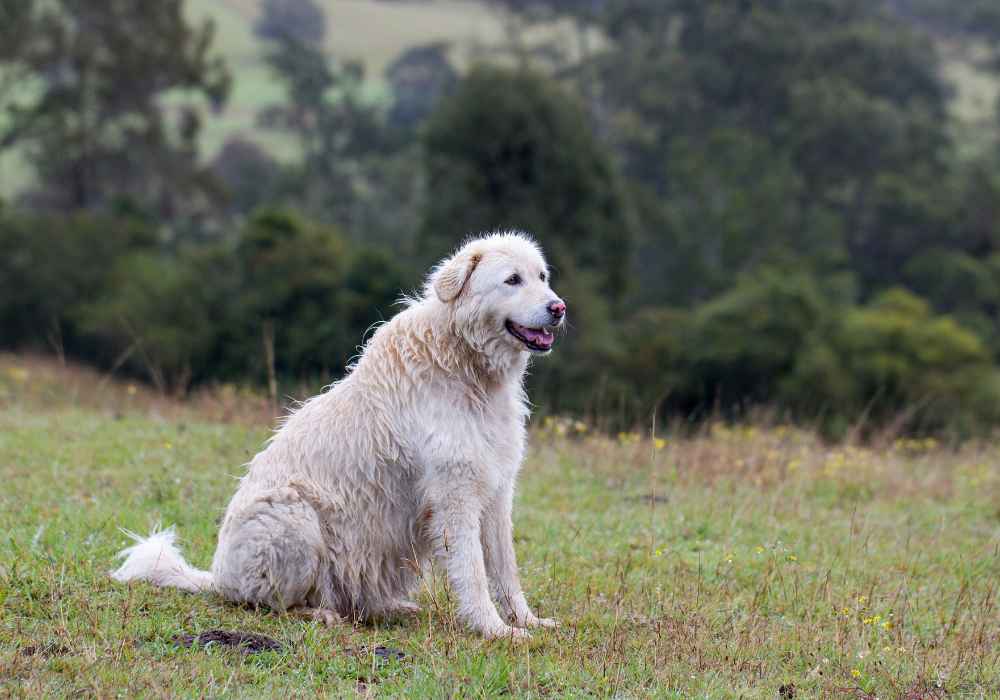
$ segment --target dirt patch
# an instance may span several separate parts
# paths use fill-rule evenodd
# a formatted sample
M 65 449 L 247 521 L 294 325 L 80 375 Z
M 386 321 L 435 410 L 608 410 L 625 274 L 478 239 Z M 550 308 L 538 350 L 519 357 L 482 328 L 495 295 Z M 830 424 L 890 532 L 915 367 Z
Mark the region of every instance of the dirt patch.
M 53 642 L 42 644 L 25 646 L 20 649 L 20 655 L 25 657 L 38 656 L 50 657 L 51 656 L 60 656 L 70 653 L 70 650 L 64 645 Z
M 176 645 L 186 647 L 197 646 L 208 647 L 214 645 L 234 648 L 243 653 L 248 654 L 266 651 L 281 651 L 283 647 L 279 642 L 269 637 L 254 633 L 220 630 L 211 630 L 195 635 L 177 635 L 172 639 Z

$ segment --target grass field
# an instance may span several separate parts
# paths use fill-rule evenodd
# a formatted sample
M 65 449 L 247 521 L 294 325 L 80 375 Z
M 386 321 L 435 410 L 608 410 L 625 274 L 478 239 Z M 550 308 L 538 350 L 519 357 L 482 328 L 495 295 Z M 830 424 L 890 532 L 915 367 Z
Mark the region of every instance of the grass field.
M 808 698 L 990 698 L 1000 696 L 1000 618 L 996 602 L 1000 565 L 1000 449 L 986 444 L 947 449 L 931 441 L 896 441 L 882 447 L 828 446 L 790 427 L 740 428 L 716 425 L 695 438 L 649 440 L 634 433 L 601 438 L 579 424 L 551 420 L 535 428 L 515 510 L 516 542 L 528 597 L 538 610 L 563 621 L 558 631 L 538 632 L 529 643 L 485 642 L 461 629 L 446 587 L 432 574 L 418 598 L 425 611 L 417 618 L 373 627 L 333 627 L 231 606 L 214 596 L 115 584 L 106 575 L 125 540 L 118 527 L 144 531 L 157 522 L 176 524 L 191 562 L 206 567 L 213 551 L 216 523 L 244 463 L 268 435 L 260 403 L 230 388 L 179 405 L 140 388 L 36 359 L 0 355 L 0 644 L 0 696 L 336 697 L 354 694 L 385 697 L 527 697 Z M 219 647 L 180 647 L 174 637 L 213 629 L 263 633 L 283 644 L 283 650 L 250 654 Z M 373 651 L 380 645 L 405 652 L 404 659 L 384 659 Z

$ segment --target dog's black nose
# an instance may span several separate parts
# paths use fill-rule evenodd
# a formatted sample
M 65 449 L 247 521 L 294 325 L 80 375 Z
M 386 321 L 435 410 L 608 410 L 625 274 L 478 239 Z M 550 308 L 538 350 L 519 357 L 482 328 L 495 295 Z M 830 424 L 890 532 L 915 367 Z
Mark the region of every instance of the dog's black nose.
M 548 306 L 548 310 L 554 318 L 562 318 L 566 313 L 566 304 L 560 300 L 551 302 Z

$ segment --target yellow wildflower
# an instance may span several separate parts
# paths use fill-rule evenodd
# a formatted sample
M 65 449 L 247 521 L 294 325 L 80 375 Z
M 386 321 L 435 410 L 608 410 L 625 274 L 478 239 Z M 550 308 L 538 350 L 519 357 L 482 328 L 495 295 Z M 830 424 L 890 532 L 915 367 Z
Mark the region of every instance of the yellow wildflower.
M 24 368 L 18 367 L 10 367 L 8 370 L 8 374 L 16 381 L 20 383 L 26 382 L 30 376 L 30 372 Z

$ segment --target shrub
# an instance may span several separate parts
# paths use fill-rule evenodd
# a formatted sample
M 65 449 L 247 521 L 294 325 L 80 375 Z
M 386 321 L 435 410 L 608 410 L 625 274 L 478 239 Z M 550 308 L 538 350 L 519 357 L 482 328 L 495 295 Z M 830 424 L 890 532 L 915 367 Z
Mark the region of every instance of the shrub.
M 989 353 L 980 338 L 947 315 L 933 315 L 927 302 L 906 289 L 896 288 L 886 291 L 864 307 L 854 307 L 840 317 L 827 340 L 816 338 L 802 350 L 794 369 L 784 386 L 785 397 L 813 414 L 840 419 L 839 424 L 864 418 L 872 427 L 894 422 L 900 427 L 925 432 L 945 430 L 970 431 L 987 429 L 1000 413 L 1000 397 L 995 369 L 991 366 Z
M 171 389 L 182 394 L 196 375 L 204 376 L 210 356 L 218 340 L 220 329 L 217 315 L 222 309 L 218 270 L 203 257 L 192 253 L 176 256 L 145 252 L 122 257 L 113 265 L 104 293 L 95 300 L 83 303 L 76 312 L 81 327 L 107 350 L 103 363 L 122 367 L 134 374 L 146 375 L 162 390 Z
M 694 314 L 692 331 L 684 353 L 687 381 L 685 387 L 692 410 L 703 411 L 716 407 L 731 411 L 778 399 L 781 382 L 794 368 L 803 349 L 820 329 L 832 312 L 818 284 L 808 273 L 777 267 L 764 267 L 755 274 L 743 276 L 732 290 L 700 306 Z
M 0 347 L 15 348 L 47 345 L 51 342 L 73 345 L 77 353 L 89 358 L 91 350 L 80 336 L 74 309 L 82 302 L 96 298 L 108 286 L 107 272 L 117 259 L 132 252 L 150 249 L 156 242 L 151 229 L 138 220 L 80 215 L 68 218 L 31 216 L 0 212 L 0 307 Z

